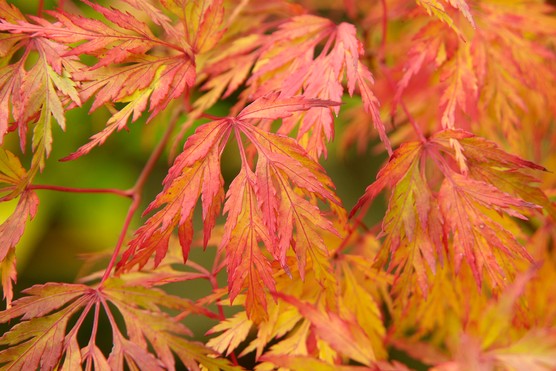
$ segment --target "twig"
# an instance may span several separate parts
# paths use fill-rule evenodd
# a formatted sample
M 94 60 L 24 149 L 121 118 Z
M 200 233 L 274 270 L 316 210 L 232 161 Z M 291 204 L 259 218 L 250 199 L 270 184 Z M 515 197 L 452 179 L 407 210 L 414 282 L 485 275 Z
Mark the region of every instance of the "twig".
M 124 197 L 132 197 L 132 193 L 130 190 L 126 190 L 110 188 L 77 188 L 60 186 L 52 185 L 32 184 L 27 187 L 27 189 L 32 190 L 50 190 L 63 192 L 80 193 L 106 194 L 112 194 Z
M 132 220 L 140 204 L 142 190 L 148 178 L 152 172 L 158 160 L 161 156 L 175 126 L 179 118 L 178 112 L 176 111 L 170 120 L 163 137 L 150 156 L 135 184 L 130 190 L 125 191 L 131 193 L 132 203 L 129 208 L 115 248 L 110 261 L 101 280 L 101 284 L 109 277 L 112 270 L 118 257 Z

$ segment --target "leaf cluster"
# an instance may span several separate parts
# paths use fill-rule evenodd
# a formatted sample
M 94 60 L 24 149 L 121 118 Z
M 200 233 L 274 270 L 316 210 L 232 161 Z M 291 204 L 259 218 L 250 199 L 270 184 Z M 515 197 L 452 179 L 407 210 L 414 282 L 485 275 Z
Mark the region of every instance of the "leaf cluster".
M 437 370 L 548 370 L 556 368 L 556 271 L 555 178 L 549 170 L 556 164 L 556 51 L 556 9 L 544 0 L 405 0 L 341 1 L 115 0 L 105 4 L 87 0 L 59 1 L 55 10 L 45 10 L 41 0 L 37 15 L 23 14 L 16 6 L 0 1 L 0 203 L 18 199 L 14 212 L 0 225 L 0 268 L 6 309 L 0 312 L 0 322 L 11 326 L 0 338 L 1 369 L 173 370 L 182 365 L 191 370 L 238 370 L 246 367 L 261 370 L 408 370 L 418 364 Z M 103 271 L 90 271 L 73 283 L 40 283 L 22 291 L 23 296 L 13 300 L 17 276 L 16 248 L 28 224 L 40 210 L 41 192 L 106 193 L 130 199 L 130 207 Z M 92 155 L 116 133 L 135 123 L 148 136 L 147 124 L 163 131 L 132 188 L 74 188 L 37 182 L 38 175 L 47 172 L 54 142 L 53 125 L 74 126 L 65 114 L 72 109 L 106 113 L 105 125 L 61 161 L 74 161 Z M 337 179 L 322 166 L 326 157 L 358 156 L 366 153 L 389 157 L 350 211 L 336 191 Z M 134 224 L 156 164 L 164 156 L 169 162 L 160 191 L 145 207 L 139 225 Z M 171 292 L 169 284 L 205 281 L 211 289 L 195 301 L 187 292 Z M 185 317 L 213 321 L 203 340 L 183 323 Z M 213 258 L 208 268 L 190 257 L 192 249 L 211 250 Z M 223 168 L 230 153 L 237 158 L 238 172 L 225 181 Z M 385 214 L 378 225 L 366 225 L 370 213 Z M 106 332 L 113 348 L 104 350 L 99 339 Z M 386 195 L 386 211 L 375 206 L 378 195 Z M 255 358 L 255 364 L 244 363 L 246 354 Z M 225 103 L 225 114 L 213 115 Z

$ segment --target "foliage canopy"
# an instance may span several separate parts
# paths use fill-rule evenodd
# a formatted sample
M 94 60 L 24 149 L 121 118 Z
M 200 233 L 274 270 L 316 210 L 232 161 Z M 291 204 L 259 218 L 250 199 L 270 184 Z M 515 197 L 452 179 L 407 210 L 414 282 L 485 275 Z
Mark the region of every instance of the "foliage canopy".
M 0 322 L 12 326 L 0 338 L 0 366 L 5 370 L 49 369 L 123 369 L 175 370 L 177 362 L 192 370 L 237 370 L 248 366 L 261 370 L 406 370 L 419 365 L 437 370 L 555 370 L 556 364 L 556 278 L 555 177 L 547 169 L 556 167 L 556 8 L 542 0 L 464 0 L 282 1 L 168 0 L 60 1 L 54 11 L 40 8 L 37 15 L 23 14 L 16 6 L 0 1 L 0 202 L 18 199 L 15 211 L 0 225 L 0 264 L 5 311 L 0 312 Z M 17 246 L 28 222 L 41 210 L 39 192 L 109 193 L 132 201 L 104 271 L 85 274 L 75 283 L 42 283 L 23 290 L 24 296 L 14 300 Z M 74 126 L 66 112 L 85 108 L 109 113 L 104 127 L 60 160 L 75 161 L 94 154 L 118 132 L 132 125 L 156 126 L 163 132 L 132 188 L 75 188 L 57 184 L 38 184 L 36 177 L 49 171 L 47 160 L 64 135 L 53 135 L 53 126 Z M 349 151 L 389 157 L 350 212 L 335 191 L 336 180 L 321 165 L 326 157 L 342 157 Z M 148 204 L 138 227 L 131 221 L 141 208 L 145 185 L 160 157 L 171 162 L 158 194 Z M 200 280 L 210 282 L 211 292 L 196 300 L 168 290 L 167 284 Z M 180 321 L 189 316 L 204 316 L 215 323 L 204 342 L 194 341 L 192 331 Z M 208 268 L 189 258 L 191 248 L 213 249 L 215 258 Z M 236 157 L 239 169 L 227 182 L 223 175 L 227 155 Z M 110 332 L 112 347 L 108 352 L 97 344 L 97 333 Z M 381 224 L 367 225 L 367 214 L 384 212 Z M 387 210 L 374 207 L 379 193 L 387 196 Z M 252 353 L 257 365 L 247 365 L 241 357 Z M 344 151 L 330 150 L 334 138 Z M 101 318 L 107 318 L 108 329 L 102 328 Z M 217 280 L 225 273 L 227 285 Z M 83 325 L 92 317 L 92 328 Z

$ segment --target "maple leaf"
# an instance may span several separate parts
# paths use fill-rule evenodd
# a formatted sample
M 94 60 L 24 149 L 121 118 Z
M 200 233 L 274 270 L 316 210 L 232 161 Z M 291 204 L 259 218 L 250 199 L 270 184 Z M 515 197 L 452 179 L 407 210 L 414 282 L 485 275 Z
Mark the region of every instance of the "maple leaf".
M 21 148 L 25 148 L 27 128 L 27 124 L 34 123 L 32 148 L 34 153 L 30 174 L 44 168 L 44 161 L 49 156 L 52 146 L 52 118 L 56 119 L 61 128 L 65 130 L 64 106 L 68 100 L 77 105 L 81 105 L 75 83 L 70 77 L 73 72 L 81 68 L 81 64 L 76 56 L 67 56 L 68 46 L 43 37 L 39 37 L 40 32 L 35 32 L 42 27 L 27 23 L 23 20 L 18 20 L 15 25 L 3 19 L 0 22 L 0 30 L 7 31 L 17 36 L 10 40 L 10 50 L 6 52 L 4 57 L 9 61 L 17 50 L 23 49 L 23 55 L 14 63 L 0 68 L 0 107 L 2 108 L 0 116 L 0 134 L 3 138 L 7 130 L 7 123 L 10 116 L 10 112 L 16 123 L 19 132 Z M 32 61 L 29 56 L 36 53 L 39 57 L 36 61 Z
M 146 55 L 127 59 L 131 64 L 120 67 L 112 66 L 76 73 L 75 78 L 83 82 L 81 93 L 84 99 L 95 96 L 91 111 L 102 105 L 118 102 L 127 103 L 125 107 L 115 113 L 106 123 L 107 127 L 102 131 L 93 135 L 88 143 L 62 160 L 72 160 L 86 154 L 93 148 L 104 143 L 113 132 L 122 130 L 130 119 L 135 122 L 148 107 L 151 113 L 149 120 L 165 108 L 174 99 L 179 97 L 193 85 L 195 80 L 195 68 L 191 58 L 183 55 L 172 57 L 153 57 Z
M 247 80 L 249 94 L 258 97 L 272 90 L 280 91 L 282 96 L 291 96 L 301 94 L 307 97 L 336 101 L 340 101 L 345 89 L 343 85 L 344 75 L 347 80 L 347 90 L 350 96 L 354 94 L 355 88 L 359 88 L 365 110 L 371 115 L 374 126 L 388 150 L 390 146 L 378 108 L 378 101 L 370 89 L 373 79 L 370 72 L 360 59 L 363 55 L 363 46 L 356 36 L 355 26 L 347 23 L 337 25 L 326 19 L 309 15 L 295 16 L 289 21 L 280 26 L 279 30 L 273 33 L 262 48 L 251 77 Z M 333 115 L 338 115 L 339 107 L 323 107 L 298 114 L 284 121 L 279 133 L 289 134 L 298 126 L 297 138 L 313 157 L 318 157 L 326 152 L 325 142 L 333 139 L 334 134 Z M 316 53 L 316 47 L 324 42 L 323 51 Z
M 443 129 L 454 129 L 456 120 L 455 117 L 457 106 L 465 113 L 469 113 L 477 106 L 478 92 L 478 86 L 477 79 L 473 70 L 473 60 L 471 56 L 470 45 L 459 47 L 457 55 L 444 66 L 442 79 L 447 85 L 440 99 L 442 114 L 441 123 Z
M 489 137 L 497 136 L 511 142 L 514 149 L 522 145 L 523 128 L 529 126 L 521 124 L 524 115 L 541 122 L 546 120 L 541 113 L 537 114 L 540 106 L 545 105 L 554 110 L 550 97 L 554 94 L 555 71 L 551 67 L 556 59 L 555 55 L 546 42 L 549 37 L 546 30 L 554 28 L 554 20 L 544 15 L 547 11 L 545 4 L 523 3 L 508 4 L 501 2 L 494 4 L 477 4 L 474 19 L 478 27 L 465 33 L 465 37 L 456 38 L 450 33 L 444 32 L 447 24 L 432 22 L 420 27 L 413 38 L 403 68 L 403 75 L 399 81 L 392 109 L 395 113 L 403 92 L 408 86 L 411 79 L 421 78 L 413 84 L 415 88 L 429 82 L 440 88 L 431 93 L 439 95 L 440 123 L 442 128 L 456 128 L 456 121 L 460 127 L 473 126 L 479 134 Z M 465 14 L 463 1 L 449 1 Z M 432 9 L 439 10 L 440 1 L 426 1 Z M 524 37 L 524 29 L 528 29 L 531 37 Z M 405 99 L 412 99 L 411 94 Z
M 21 238 L 23 234 L 28 219 L 33 219 L 36 214 L 39 202 L 38 198 L 34 192 L 30 191 L 25 191 L 21 195 L 17 205 L 14 211 L 0 226 L 0 262 L 2 262 L 2 280 L 3 294 L 6 299 L 7 306 L 9 307 L 13 293 L 10 281 L 16 281 L 15 260 L 15 247 Z
M 247 302 L 248 313 L 258 319 L 263 318 L 266 301 L 264 297 L 265 286 L 272 289 L 273 281 L 268 260 L 260 249 L 259 242 L 263 243 L 270 254 L 286 268 L 286 253 L 291 245 L 297 255 L 299 267 L 302 277 L 308 254 L 322 278 L 329 276 L 326 258 L 327 250 L 319 234 L 325 231 L 334 232 L 333 226 L 307 196 L 319 198 L 330 204 L 340 204 L 331 189 L 332 183 L 318 164 L 306 156 L 306 152 L 292 139 L 267 132 L 252 125 L 253 121 L 278 119 L 288 117 L 298 111 L 337 104 L 333 102 L 297 97 L 283 98 L 274 93 L 255 100 L 234 118 L 216 120 L 199 127 L 186 143 L 183 152 L 177 157 L 164 182 L 165 187 L 145 212 L 161 208 L 137 232 L 118 267 L 144 266 L 152 254 L 156 254 L 155 265 L 159 264 L 166 251 L 169 234 L 177 226 L 185 260 L 189 251 L 192 238 L 192 214 L 200 195 L 202 200 L 204 227 L 204 241 L 205 247 L 224 198 L 222 177 L 220 173 L 220 156 L 230 134 L 233 129 L 242 157 L 242 169 L 230 186 L 224 211 L 228 216 L 220 248 L 226 250 L 227 256 L 231 300 L 245 287 L 249 287 Z M 242 134 L 256 147 L 258 158 L 255 173 L 251 170 L 242 141 Z
M 0 262 L 1 282 L 3 294 L 3 297 L 6 301 L 6 308 L 10 308 L 13 298 L 13 285 L 17 280 L 17 272 L 16 261 L 15 248 L 10 248 L 6 256 Z
M 332 312 L 324 312 L 310 304 L 302 302 L 292 296 L 276 293 L 277 297 L 289 303 L 297 308 L 303 316 L 311 322 L 313 330 L 317 336 L 329 344 L 338 352 L 347 356 L 352 359 L 365 365 L 371 365 L 375 358 L 371 342 L 365 333 L 356 322 L 344 319 Z
M 199 89 L 205 93 L 193 102 L 194 109 L 189 115 L 197 117 L 215 104 L 220 99 L 226 98 L 239 89 L 248 79 L 252 69 L 269 41 L 270 33 L 275 29 L 277 21 L 281 22 L 288 19 L 293 15 L 298 15 L 305 12 L 299 5 L 280 1 L 273 1 L 264 3 L 241 2 L 236 5 L 234 10 L 225 16 L 222 27 L 225 27 L 225 31 L 220 42 L 214 45 L 212 49 L 203 54 L 203 58 L 197 61 L 198 81 L 205 81 Z M 245 105 L 247 101 L 254 98 L 243 95 L 231 112 L 235 113 Z M 264 91 L 263 95 L 269 92 Z
M 426 296 L 429 288 L 427 273 L 427 268 L 435 272 L 437 260 L 441 257 L 440 253 L 442 246 L 442 232 L 438 227 L 442 225 L 441 217 L 435 214 L 435 202 L 426 180 L 419 166 L 421 159 L 423 147 L 420 143 L 412 142 L 404 144 L 397 149 L 386 165 L 379 171 L 376 181 L 369 186 L 351 212 L 351 216 L 373 199 L 387 186 L 393 187 L 385 217 L 382 223 L 382 233 L 385 237 L 382 248 L 376 257 L 376 264 L 380 266 L 388 265 L 388 271 L 395 271 L 399 281 L 396 283 L 407 287 L 407 280 L 415 274 L 421 290 Z
M 235 349 L 246 339 L 254 322 L 247 318 L 246 312 L 242 311 L 212 327 L 206 334 L 209 335 L 218 332 L 222 332 L 222 334 L 212 338 L 207 342 L 207 346 L 211 347 L 220 353 L 224 353 L 228 355 Z
M 16 281 L 17 275 L 15 261 L 15 247 L 23 235 L 25 228 L 28 219 L 33 219 L 36 214 L 39 202 L 37 195 L 32 191 L 24 189 L 28 180 L 28 175 L 26 170 L 22 166 L 18 158 L 9 151 L 0 148 L 0 201 L 6 201 L 18 196 L 20 196 L 16 207 L 13 212 L 0 226 L 0 269 L 2 273 L 2 280 L 3 296 L 6 300 L 6 304 L 8 308 L 11 306 L 11 301 L 13 297 L 13 291 L 12 282 Z
M 88 54 L 98 58 L 98 62 L 93 66 L 80 68 L 73 73 L 73 78 L 81 83 L 80 98 L 85 101 L 95 96 L 90 112 L 104 105 L 112 106 L 115 101 L 127 104 L 110 118 L 105 129 L 91 137 L 91 141 L 64 159 L 74 159 L 87 153 L 94 147 L 103 143 L 109 135 L 124 128 L 129 120 L 136 121 L 148 107 L 150 120 L 166 107 L 170 102 L 186 93 L 195 82 L 196 76 L 194 58 L 186 43 L 171 44 L 155 37 L 148 25 L 138 20 L 132 15 L 113 8 L 107 8 L 85 1 L 89 5 L 117 27 L 109 27 L 103 22 L 61 12 L 50 12 L 60 22 L 38 30 L 31 28 L 34 32 L 64 43 L 74 43 L 81 42 L 81 44 L 65 51 L 66 58 L 76 58 L 77 55 Z M 149 55 L 145 54 L 156 47 L 163 47 L 175 53 L 167 55 Z M 141 10 L 146 8 L 140 4 L 136 4 Z
M 402 78 L 398 81 L 392 107 L 392 115 L 394 115 L 396 109 L 400 102 L 403 93 L 408 86 L 412 78 L 419 74 L 424 67 L 432 64 L 437 67 L 443 64 L 446 58 L 446 53 L 444 44 L 441 36 L 443 27 L 440 23 L 431 22 L 420 29 L 416 35 L 412 39 L 411 48 L 407 51 L 408 58 L 403 68 L 404 72 Z
M 343 277 L 341 281 L 343 284 L 340 305 L 340 313 L 346 313 L 345 315 L 353 316 L 357 322 L 365 332 L 370 340 L 373 351 L 377 359 L 381 359 L 385 358 L 386 352 L 383 348 L 383 339 L 385 332 L 382 315 L 377 302 L 364 282 L 365 275 L 368 274 L 368 263 L 363 257 L 347 256 L 341 266 Z
M 189 300 L 169 295 L 158 288 L 128 285 L 124 279 L 109 279 L 96 289 L 80 284 L 56 284 L 36 285 L 23 292 L 29 295 L 15 301 L 10 309 L 0 313 L 0 324 L 21 316 L 21 322 L 0 337 L 0 345 L 11 347 L 0 351 L 0 363 L 7 369 L 55 369 L 58 365 L 62 369 L 81 368 L 82 363 L 96 368 L 122 370 L 127 368 L 175 369 L 173 351 L 188 368 L 198 370 L 201 364 L 209 369 L 238 370 L 225 360 L 213 358 L 214 354 L 210 349 L 180 337 L 191 334 L 187 328 L 164 312 L 161 308 L 192 312 L 203 312 Z M 77 336 L 84 319 L 93 308 L 96 323 L 100 310 L 104 311 L 111 325 L 114 345 L 107 358 L 95 343 L 95 329 L 87 345 L 83 346 L 78 343 Z M 119 330 L 122 326 L 116 322 L 116 314 L 125 320 L 125 335 Z M 74 325 L 69 319 L 78 315 L 77 321 Z M 153 347 L 154 353 L 148 350 L 149 345 Z
M 393 187 L 392 193 L 382 228 L 385 241 L 376 261 L 380 265 L 388 264 L 389 270 L 398 269 L 395 274 L 405 280 L 401 285 L 408 288 L 410 273 L 415 272 L 423 294 L 428 291 L 426 266 L 434 273 L 436 264 L 441 260 L 444 241 L 450 241 L 450 256 L 457 272 L 464 259 L 469 265 L 479 286 L 482 282 L 483 268 L 487 271 L 491 283 L 502 286 L 515 272 L 515 263 L 510 263 L 512 259 L 531 261 L 531 257 L 517 239 L 518 228 L 510 219 L 502 218 L 503 214 L 520 219 L 527 219 L 525 215 L 542 206 L 549 207 L 550 203 L 544 194 L 533 183 L 537 180 L 526 174 L 525 169 L 545 170 L 543 167 L 504 152 L 495 144 L 466 132 L 448 130 L 436 134 L 426 143 L 412 142 L 406 143 L 396 150 L 387 165 L 379 171 L 376 181 L 368 187 L 350 214 L 352 216 L 371 201 L 387 186 Z M 438 195 L 434 196 L 430 189 L 429 182 L 422 167 L 427 158 L 432 160 L 443 175 Z M 461 174 L 462 162 L 466 172 Z M 454 150 L 454 141 L 459 145 Z M 454 164 L 458 164 L 458 170 L 454 169 Z M 464 153 L 464 158 L 457 157 Z
M 441 2 L 437 0 L 416 0 L 416 3 L 424 9 L 425 9 L 428 14 L 432 15 L 441 21 L 445 23 L 459 35 L 463 37 L 460 29 Z M 443 0 L 454 8 L 459 10 L 465 17 L 470 24 L 475 28 L 475 23 L 473 17 L 467 4 L 466 0 Z
M 45 369 L 54 369 L 63 353 L 65 329 L 71 316 L 86 304 L 86 300 L 79 296 L 86 294 L 88 288 L 82 285 L 49 284 L 42 286 L 35 286 L 23 292 L 33 296 L 25 297 L 14 302 L 12 308 L 0 313 L 0 323 L 4 323 L 14 318 L 22 316 L 23 321 L 18 324 L 0 338 L 0 345 L 11 345 L 6 349 L 0 351 L 0 364 L 9 369 L 36 369 L 40 366 Z M 51 314 L 47 314 L 62 307 L 62 309 Z
M 206 80 L 200 88 L 201 91 L 207 91 L 193 103 L 194 111 L 190 114 L 195 117 L 214 105 L 220 99 L 226 98 L 236 91 L 240 86 L 248 77 L 251 70 L 257 59 L 259 53 L 259 49 L 264 45 L 265 38 L 258 35 L 249 34 L 222 45 L 217 49 L 211 53 L 212 57 L 200 68 L 199 81 Z

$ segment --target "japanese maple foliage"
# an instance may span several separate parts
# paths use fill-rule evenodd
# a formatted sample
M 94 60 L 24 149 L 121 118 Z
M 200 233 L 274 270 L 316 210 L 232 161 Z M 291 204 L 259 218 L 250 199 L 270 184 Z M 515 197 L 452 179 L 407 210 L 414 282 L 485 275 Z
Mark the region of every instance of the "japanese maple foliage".
M 443 370 L 552 370 L 556 368 L 556 217 L 554 169 L 556 165 L 556 7 L 542 0 L 461 0 L 281 1 L 169 0 L 59 1 L 55 9 L 46 10 L 40 0 L 38 15 L 24 14 L 14 5 L 0 1 L 0 201 L 18 200 L 14 211 L 0 226 L 0 265 L 5 310 L 0 312 L 0 322 L 11 326 L 0 338 L 0 368 L 8 370 L 147 369 L 238 370 L 246 367 L 261 370 L 407 370 L 416 367 Z M 48 192 L 110 193 L 132 201 L 105 269 L 80 278 L 76 283 L 42 283 L 15 293 L 17 245 Z M 70 134 L 53 135 L 52 125 L 75 126 L 65 112 L 85 109 L 107 112 L 105 127 L 60 160 L 69 161 L 92 155 L 117 132 L 142 122 L 162 128 L 163 133 L 131 189 L 73 187 L 37 183 L 37 174 L 48 173 L 52 148 Z M 335 191 L 336 178 L 321 165 L 324 158 L 341 156 L 333 140 L 346 150 L 388 157 L 355 205 L 345 205 Z M 144 201 L 145 186 L 158 160 L 166 155 L 170 164 L 157 197 Z M 198 300 L 167 289 L 169 283 L 208 281 L 212 289 Z M 213 326 L 206 334 L 195 334 L 181 321 L 188 316 L 204 316 Z M 191 248 L 214 249 L 212 264 L 208 268 L 190 258 Z M 225 182 L 223 155 L 235 156 L 240 169 Z M 98 334 L 107 334 L 113 347 L 108 351 L 100 345 Z M 368 225 L 368 214 L 384 214 L 380 224 Z M 386 211 L 373 203 L 379 195 L 387 196 Z M 146 207 L 139 225 L 132 222 L 142 207 Z M 226 274 L 225 288 L 216 278 Z

